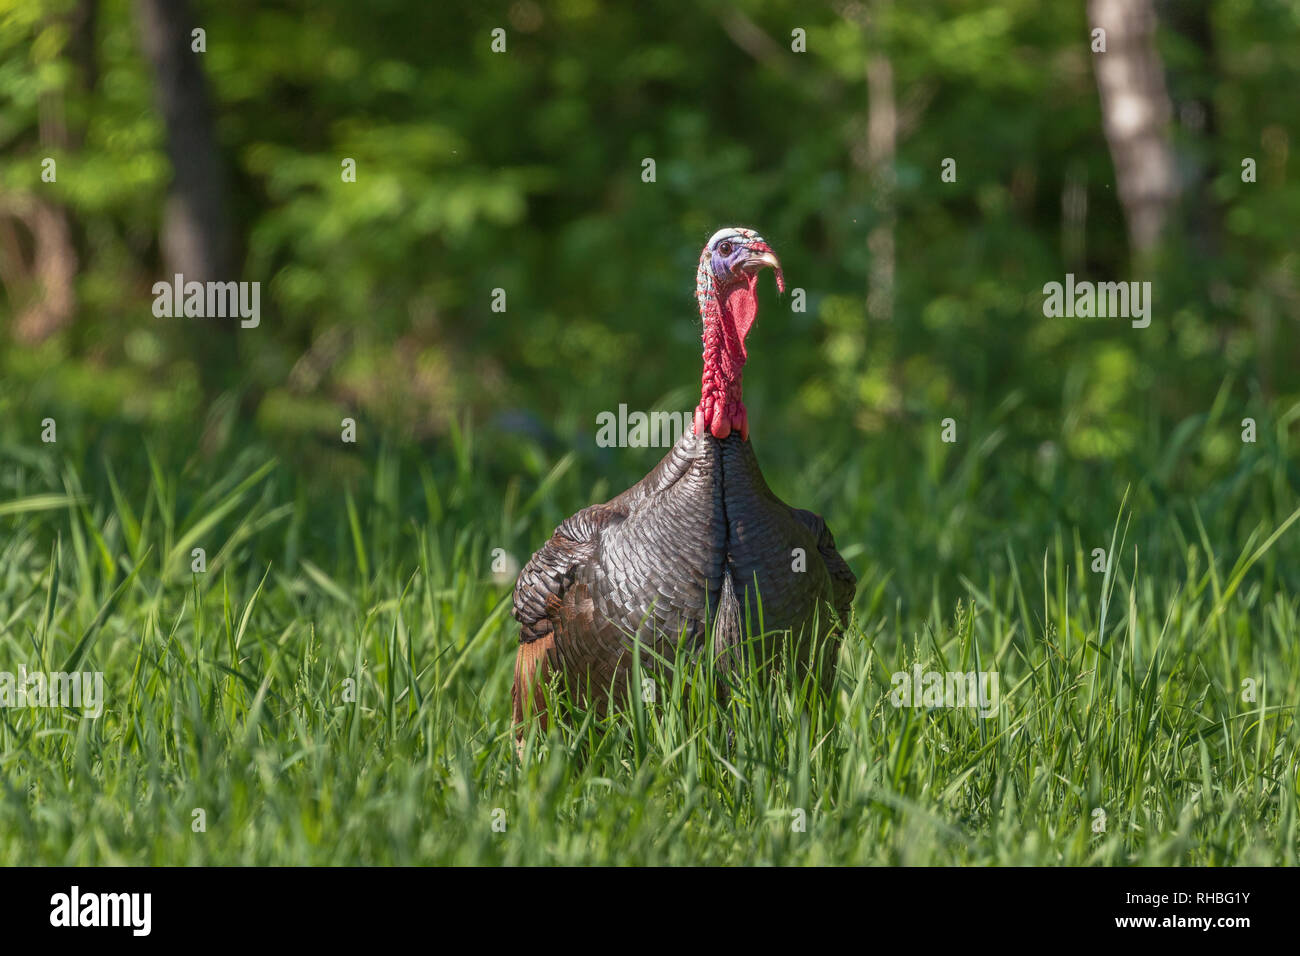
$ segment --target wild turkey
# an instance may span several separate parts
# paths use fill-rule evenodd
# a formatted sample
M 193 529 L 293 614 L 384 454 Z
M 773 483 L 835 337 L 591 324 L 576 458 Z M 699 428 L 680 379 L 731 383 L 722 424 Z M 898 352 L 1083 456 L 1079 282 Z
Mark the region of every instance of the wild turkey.
M 563 522 L 520 572 L 514 594 L 514 616 L 521 626 L 512 697 L 518 734 L 529 709 L 546 718 L 542 684 L 554 668 L 563 672 L 572 691 L 603 710 L 611 687 L 623 694 L 632 664 L 633 634 L 657 654 L 670 657 L 683 630 L 697 649 L 712 631 L 715 653 L 723 657 L 740 642 L 746 621 L 757 634 L 760 599 L 764 634 L 790 629 L 809 647 L 816 619 L 818 644 L 826 649 L 819 671 L 824 685 L 838 650 L 838 625 L 848 618 L 857 578 L 836 549 L 831 532 L 817 514 L 785 505 L 766 485 L 749 439 L 749 425 L 740 390 L 748 336 L 757 314 L 755 287 L 762 268 L 773 267 L 779 291 L 785 291 L 780 263 L 767 243 L 752 230 L 735 227 L 717 231 L 702 250 L 695 288 L 704 330 L 702 392 L 692 426 L 645 478 L 609 502 L 588 507 Z M 643 654 L 642 667 L 654 668 L 653 655 Z

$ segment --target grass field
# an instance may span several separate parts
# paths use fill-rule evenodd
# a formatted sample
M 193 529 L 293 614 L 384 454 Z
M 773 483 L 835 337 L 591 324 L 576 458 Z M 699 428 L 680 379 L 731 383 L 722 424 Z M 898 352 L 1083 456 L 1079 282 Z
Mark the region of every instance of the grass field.
M 106 703 L 95 721 L 58 708 L 0 709 L 0 864 L 630 863 L 657 864 L 1295 864 L 1300 843 L 1300 735 L 1294 713 L 1300 694 L 1300 483 L 1288 437 L 1299 408 L 1260 425 L 1260 442 L 1241 445 L 1233 417 L 1219 410 L 1150 440 L 1137 455 L 1110 462 L 1069 461 L 1054 447 L 1016 447 L 1010 419 L 972 423 L 955 446 L 918 427 L 834 449 L 754 433 L 757 451 L 776 492 L 825 514 L 861 584 L 832 702 L 810 709 L 800 688 L 745 685 L 720 709 L 696 682 L 684 696 L 667 688 L 656 705 L 554 727 L 517 761 L 508 716 L 516 630 L 508 612 L 513 575 L 491 571 L 495 548 L 522 562 L 564 516 L 640 477 L 657 452 L 562 452 L 466 430 L 421 451 L 383 443 L 281 449 L 239 436 L 200 455 L 189 436 L 146 435 L 124 426 L 61 424 L 57 445 L 8 435 L 0 459 L 0 671 L 103 671 Z M 984 720 L 967 709 L 893 707 L 890 675 L 919 665 L 932 671 L 997 671 L 1002 695 L 997 715 Z M 192 573 L 193 548 L 206 549 L 206 572 Z M 1095 547 L 1110 555 L 1107 570 L 1093 571 Z

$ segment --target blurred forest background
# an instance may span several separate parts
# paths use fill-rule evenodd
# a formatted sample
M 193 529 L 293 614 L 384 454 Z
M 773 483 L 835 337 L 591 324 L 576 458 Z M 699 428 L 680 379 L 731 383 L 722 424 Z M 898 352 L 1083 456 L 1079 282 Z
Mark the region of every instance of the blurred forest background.
M 285 456 L 312 483 L 366 475 L 364 447 L 380 441 L 433 463 L 452 457 L 450 437 L 475 428 L 486 489 L 565 453 L 636 478 L 660 453 L 596 449 L 595 414 L 619 406 L 689 410 L 698 396 L 699 328 L 692 292 L 699 246 L 721 224 L 751 224 L 770 240 L 808 304 L 800 314 L 765 281 L 745 391 L 761 454 L 778 462 L 871 451 L 903 488 L 954 467 L 953 448 L 980 448 L 980 469 L 1012 470 L 1067 518 L 1077 492 L 1053 481 L 1067 470 L 1105 480 L 1109 497 L 1131 478 L 1176 491 L 1269 459 L 1300 486 L 1291 451 L 1300 411 L 1300 188 L 1289 146 L 1300 137 L 1300 3 L 1295 0 L 996 2 L 731 0 L 645 5 L 585 0 L 407 3 L 126 0 L 0 0 L 0 396 L 7 453 L 37 444 L 42 418 L 57 418 L 61 446 L 117 461 L 174 434 L 186 454 L 214 457 L 254 441 Z M 261 326 L 153 316 L 151 285 L 180 272 L 188 278 L 261 282 Z M 1070 273 L 1081 279 L 1151 281 L 1154 301 L 1149 329 L 1119 319 L 1043 317 L 1043 285 Z M 339 443 L 340 420 L 357 419 L 361 446 Z M 959 447 L 939 443 L 940 420 L 957 420 Z M 1258 446 L 1242 446 L 1241 418 L 1258 420 Z M 1107 52 L 1093 53 L 1095 26 L 1107 28 Z M 493 289 L 507 290 L 507 312 L 491 311 Z M 656 181 L 642 181 L 643 159 L 655 159 Z M 955 182 L 940 179 L 945 158 L 955 159 Z
M 103 671 L 108 705 L 98 721 L 53 708 L 0 709 L 0 861 L 75 864 L 478 862 L 1295 864 L 1300 843 L 1300 465 L 1300 188 L 1290 144 L 1300 142 L 1300 0 L 668 0 L 651 4 L 600 0 L 0 0 L 0 671 Z M 633 705 L 597 742 L 553 724 L 543 763 L 517 761 L 509 704 L 518 631 L 509 614 L 516 568 L 567 515 L 642 478 L 663 450 L 597 447 L 597 414 L 618 409 L 689 411 L 699 398 L 701 341 L 693 284 L 701 245 L 721 225 L 754 226 L 782 257 L 787 294 L 764 275 L 744 383 L 753 441 L 767 481 L 782 498 L 824 514 L 860 583 L 831 734 L 787 694 L 735 695 L 720 721 L 693 728 L 680 710 Z M 891 707 L 889 674 L 912 666 L 1000 672 L 1006 704 L 989 724 L 960 709 Z M 179 273 L 188 280 L 260 282 L 260 323 L 155 316 L 152 286 Z M 1150 282 L 1151 320 L 1044 317 L 1044 284 L 1076 280 Z M 788 825 L 789 807 L 810 808 L 807 836 Z M 192 825 L 196 807 L 212 812 L 206 840 Z M 486 821 L 508 809 L 509 836 Z

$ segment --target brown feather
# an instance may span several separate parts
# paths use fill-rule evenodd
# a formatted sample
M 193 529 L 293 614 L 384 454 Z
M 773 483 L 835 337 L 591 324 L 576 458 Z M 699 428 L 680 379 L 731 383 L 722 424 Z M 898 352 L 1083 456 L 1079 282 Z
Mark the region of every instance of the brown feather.
M 720 656 L 759 620 L 758 598 L 761 593 L 763 622 L 768 633 L 792 629 L 803 653 L 814 639 L 820 639 L 819 661 L 809 663 L 820 673 L 822 688 L 830 690 L 838 648 L 838 633 L 848 618 L 857 582 L 821 517 L 786 505 L 765 484 L 750 442 L 734 434 L 723 440 L 686 433 L 646 477 L 610 502 L 584 509 L 562 523 L 522 570 L 515 589 L 514 615 L 521 624 L 514 697 L 515 721 L 521 724 L 529 707 L 544 715 L 540 684 L 552 670 L 562 673 L 576 700 L 604 712 L 612 688 L 615 696 L 626 694 L 635 633 L 646 649 L 641 666 L 652 675 L 657 669 L 655 654 L 669 659 L 683 629 L 691 646 L 701 647 L 710 626 L 715 630 L 714 652 Z M 796 572 L 791 565 L 798 548 L 807 566 Z M 780 641 L 772 641 L 763 654 L 775 653 Z M 817 634 L 805 633 L 817 618 Z
M 514 681 L 512 689 L 513 714 L 518 733 L 522 736 L 525 719 L 536 716 L 543 730 L 546 726 L 546 704 L 544 691 L 551 669 L 551 659 L 554 654 L 554 636 L 547 636 L 528 643 L 520 644 L 516 660 Z

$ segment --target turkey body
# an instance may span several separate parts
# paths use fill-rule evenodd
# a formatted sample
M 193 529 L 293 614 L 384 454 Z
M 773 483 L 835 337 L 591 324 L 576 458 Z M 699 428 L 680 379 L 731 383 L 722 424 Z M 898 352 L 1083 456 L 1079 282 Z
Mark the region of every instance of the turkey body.
M 518 724 L 530 711 L 545 713 L 542 685 L 550 672 L 559 670 L 578 699 L 604 709 L 610 689 L 625 694 L 637 639 L 645 647 L 641 664 L 650 674 L 656 670 L 655 654 L 670 658 L 682 634 L 689 648 L 704 649 L 711 634 L 714 652 L 722 656 L 747 633 L 755 635 L 762 634 L 792 630 L 806 649 L 815 637 L 824 650 L 819 669 L 824 687 L 832 671 L 838 647 L 837 629 L 848 618 L 857 578 L 837 551 L 831 533 L 817 514 L 785 505 L 767 486 L 749 440 L 734 432 L 722 438 L 687 431 L 645 478 L 609 502 L 588 507 L 566 520 L 520 572 L 514 595 L 514 614 L 521 628 L 513 691 L 514 717 Z

